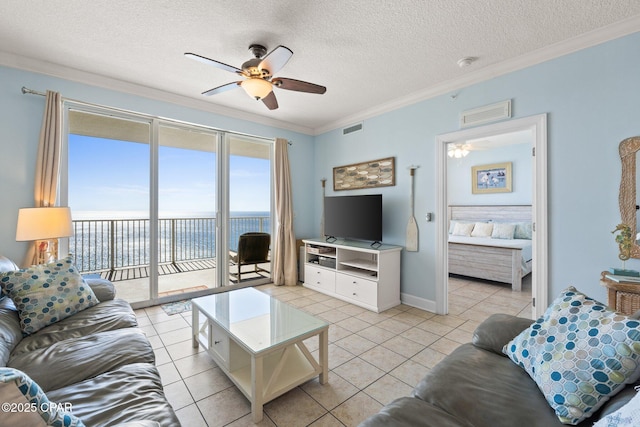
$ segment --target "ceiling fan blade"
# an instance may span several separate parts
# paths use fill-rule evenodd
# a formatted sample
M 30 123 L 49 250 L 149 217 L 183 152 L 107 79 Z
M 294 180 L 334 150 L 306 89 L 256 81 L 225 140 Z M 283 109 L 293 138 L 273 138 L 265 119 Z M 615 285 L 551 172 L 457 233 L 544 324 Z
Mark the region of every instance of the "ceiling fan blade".
M 202 95 L 209 96 L 217 94 L 228 91 L 240 86 L 241 82 L 242 81 L 237 81 L 239 82 L 232 82 L 203 92 Z
M 258 67 L 261 70 L 268 70 L 270 74 L 268 75 L 273 75 L 279 71 L 289 60 L 293 54 L 291 50 L 285 46 L 279 45 L 264 57 L 260 63 Z
M 272 83 L 279 88 L 288 90 L 311 93 L 320 94 L 324 94 L 326 91 L 326 87 L 319 85 L 298 80 L 287 78 L 272 78 Z
M 212 65 L 220 69 L 234 73 L 241 74 L 244 72 L 240 69 L 223 63 L 215 60 L 211 59 L 192 53 L 187 52 L 187 53 L 183 54 L 187 57 L 209 65 Z
M 271 91 L 266 97 L 262 98 L 263 103 L 271 110 L 274 110 L 278 108 L 278 103 L 275 95 L 273 91 Z

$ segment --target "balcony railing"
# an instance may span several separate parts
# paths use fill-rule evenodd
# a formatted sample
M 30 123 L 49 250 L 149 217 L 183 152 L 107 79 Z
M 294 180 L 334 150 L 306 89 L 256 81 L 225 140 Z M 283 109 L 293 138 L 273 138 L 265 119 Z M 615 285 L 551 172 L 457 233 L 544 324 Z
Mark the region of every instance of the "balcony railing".
M 118 269 L 135 268 L 150 265 L 149 249 L 150 245 L 150 221 L 146 219 L 96 219 L 94 220 L 73 220 L 74 233 L 69 242 L 70 251 L 75 257 L 75 264 L 81 273 L 96 272 L 113 272 Z M 158 264 L 168 264 L 211 259 L 215 259 L 216 237 L 216 218 L 180 218 L 158 219 Z M 270 217 L 260 216 L 230 217 L 230 250 L 236 251 L 239 237 L 243 233 L 253 231 L 270 232 Z

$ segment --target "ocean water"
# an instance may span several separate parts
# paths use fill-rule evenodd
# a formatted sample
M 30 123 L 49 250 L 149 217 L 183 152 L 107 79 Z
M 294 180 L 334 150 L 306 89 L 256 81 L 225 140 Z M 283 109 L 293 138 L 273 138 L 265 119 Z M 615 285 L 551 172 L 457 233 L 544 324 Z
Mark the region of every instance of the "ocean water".
M 149 219 L 149 213 L 145 211 L 131 210 L 116 210 L 110 211 L 106 210 L 94 211 L 74 211 L 72 208 L 72 220 L 79 220 L 114 219 Z M 176 218 L 215 218 L 215 212 L 211 211 L 163 211 L 159 212 L 159 219 Z M 230 211 L 230 217 L 255 217 L 265 216 L 267 217 L 271 214 L 267 211 Z
M 150 237 L 149 221 L 143 212 L 135 211 L 126 211 L 100 212 L 80 211 L 73 213 L 74 235 L 69 239 L 70 250 L 75 256 L 75 263 L 82 272 L 107 270 L 113 268 L 119 268 L 148 265 L 150 261 L 149 255 Z M 186 215 L 177 212 L 171 213 L 164 212 L 159 215 L 159 229 L 158 250 L 160 263 L 214 258 L 216 247 L 216 219 L 213 213 L 202 212 Z M 236 252 L 239 237 L 242 233 L 256 231 L 271 232 L 271 222 L 269 212 L 231 212 L 230 219 L 229 249 Z

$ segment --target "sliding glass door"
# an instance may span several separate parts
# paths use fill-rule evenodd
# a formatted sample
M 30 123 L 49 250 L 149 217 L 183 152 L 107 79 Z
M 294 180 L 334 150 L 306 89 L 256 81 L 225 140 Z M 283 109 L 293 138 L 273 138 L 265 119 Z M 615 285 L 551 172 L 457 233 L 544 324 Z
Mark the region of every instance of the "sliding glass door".
M 271 265 L 270 248 L 271 244 L 272 180 L 272 162 L 273 144 L 257 138 L 227 133 L 225 140 L 228 151 L 228 199 L 229 213 L 227 225 L 229 265 L 229 284 L 256 284 L 271 282 Z
M 75 258 L 75 264 L 82 273 L 109 279 L 116 284 L 118 296 L 132 302 L 149 300 L 152 296 L 149 275 L 149 267 L 151 250 L 150 205 L 150 181 L 151 123 L 83 111 L 69 110 L 68 115 L 67 199 L 72 211 L 74 234 L 69 241 L 69 250 Z
M 272 175 L 273 141 L 199 126 L 104 108 L 67 105 L 65 119 L 67 126 L 67 152 L 62 201 L 71 207 L 74 224 L 74 235 L 69 241 L 70 252 L 74 254 L 76 264 L 83 274 L 98 275 L 113 281 L 119 296 L 138 307 L 205 294 L 230 286 L 245 286 L 270 282 L 271 269 Z M 246 233 L 262 233 L 260 246 L 255 240 L 243 241 Z
M 202 129 L 161 123 L 159 127 L 158 166 L 158 297 L 182 294 L 186 292 L 202 291 L 217 287 L 216 272 L 216 188 L 218 132 Z

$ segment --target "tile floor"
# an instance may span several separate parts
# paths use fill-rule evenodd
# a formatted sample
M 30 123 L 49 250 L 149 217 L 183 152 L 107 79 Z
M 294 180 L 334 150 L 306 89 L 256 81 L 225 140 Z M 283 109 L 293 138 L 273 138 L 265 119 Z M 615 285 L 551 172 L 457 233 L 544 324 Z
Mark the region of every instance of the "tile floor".
M 329 383 L 321 387 L 316 377 L 264 406 L 265 417 L 259 425 L 288 427 L 301 426 L 355 426 L 395 398 L 409 394 L 417 382 L 439 361 L 461 344 L 470 341 L 475 327 L 490 314 L 498 312 L 531 317 L 530 275 L 523 283 L 523 293 L 512 292 L 507 285 L 451 278 L 449 284 L 450 315 L 442 316 L 404 305 L 377 314 L 302 287 L 279 287 L 264 285 L 256 288 L 331 322 L 329 337 Z M 153 345 L 166 394 L 184 427 L 240 426 L 251 425 L 250 404 L 202 349 L 193 349 L 191 343 L 190 312 L 168 316 L 160 306 L 136 310 L 139 323 Z M 317 351 L 317 338 L 309 340 L 307 345 L 312 352 Z

